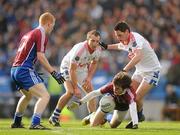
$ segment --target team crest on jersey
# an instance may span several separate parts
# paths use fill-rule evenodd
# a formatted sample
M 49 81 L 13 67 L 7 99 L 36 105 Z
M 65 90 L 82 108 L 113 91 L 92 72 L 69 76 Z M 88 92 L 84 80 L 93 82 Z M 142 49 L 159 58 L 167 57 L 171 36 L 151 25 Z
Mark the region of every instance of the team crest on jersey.
M 134 41 L 132 47 L 136 47 L 137 45 L 136 41 L 135 43 Z
M 76 56 L 75 59 L 77 61 L 79 61 L 80 57 L 78 56 Z
M 129 52 L 132 52 L 132 48 L 129 48 Z

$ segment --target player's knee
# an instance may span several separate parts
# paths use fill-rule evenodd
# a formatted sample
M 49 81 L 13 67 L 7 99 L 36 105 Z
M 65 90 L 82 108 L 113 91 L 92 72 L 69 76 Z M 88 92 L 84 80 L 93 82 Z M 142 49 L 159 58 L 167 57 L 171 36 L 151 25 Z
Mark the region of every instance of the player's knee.
M 90 124 L 91 127 L 95 127 L 99 125 L 98 123 L 92 122 Z
M 142 104 L 142 98 L 139 96 L 137 96 L 135 100 L 137 104 Z
M 44 100 L 49 101 L 50 100 L 50 96 L 49 93 L 44 93 L 43 96 L 42 96 Z
M 110 127 L 113 128 L 117 128 L 118 125 L 112 124 L 110 124 Z
M 141 96 L 137 94 L 135 101 L 138 103 L 139 102 L 141 102 L 142 98 Z
M 66 92 L 65 95 L 66 97 L 71 98 L 72 98 L 74 94 L 70 92 Z
M 113 122 L 115 123 L 110 123 L 110 127 L 112 128 L 116 128 L 122 123 L 120 122 Z
M 25 98 L 28 102 L 29 101 L 32 99 L 32 95 L 30 94 L 28 95 L 26 95 Z

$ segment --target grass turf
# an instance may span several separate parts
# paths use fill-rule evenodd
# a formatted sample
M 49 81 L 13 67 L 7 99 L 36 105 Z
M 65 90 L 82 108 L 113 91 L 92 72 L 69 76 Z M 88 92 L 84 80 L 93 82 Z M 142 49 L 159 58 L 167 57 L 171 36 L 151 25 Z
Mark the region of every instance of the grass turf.
M 107 123 L 106 123 L 105 127 L 100 127 L 92 128 L 88 126 L 82 126 L 80 121 L 72 121 L 60 123 L 62 127 L 56 128 L 49 125 L 47 120 L 44 119 L 42 124 L 46 126 L 47 127 L 51 128 L 51 130 L 37 131 L 38 130 L 29 130 L 28 128 L 30 121 L 30 119 L 23 119 L 23 123 L 24 123 L 26 128 L 24 129 L 12 129 L 11 130 L 10 125 L 12 121 L 11 119 L 0 119 L 0 135 L 180 135 L 180 122 L 144 122 L 139 124 L 139 129 L 135 130 L 130 129 L 126 129 L 124 128 L 127 123 L 128 122 L 124 122 L 116 129 L 111 129 Z

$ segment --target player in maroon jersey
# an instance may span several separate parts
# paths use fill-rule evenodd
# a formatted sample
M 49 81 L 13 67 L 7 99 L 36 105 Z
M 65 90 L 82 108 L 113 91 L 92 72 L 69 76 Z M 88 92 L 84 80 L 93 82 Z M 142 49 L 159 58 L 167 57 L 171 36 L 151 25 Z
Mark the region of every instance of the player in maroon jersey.
M 131 87 L 131 79 L 127 74 L 127 73 L 120 71 L 122 72 L 117 73 L 113 79 L 113 81 L 102 87 L 89 93 L 78 102 L 72 102 L 68 108 L 71 109 L 75 108 L 82 104 L 83 103 L 85 103 L 91 99 L 104 94 L 110 94 L 113 98 L 115 103 L 115 107 L 114 109 L 112 118 L 106 118 L 106 114 L 110 112 L 104 112 L 101 107 L 98 108 L 94 115 L 89 115 L 89 117 L 86 122 L 86 124 L 89 124 L 89 122 L 91 126 L 96 126 L 104 124 L 107 120 L 109 121 L 111 128 L 115 128 L 120 125 L 126 114 L 128 110 L 129 109 L 130 109 L 130 113 L 132 120 L 133 125 L 132 128 L 134 129 L 138 128 L 138 122 L 137 109 L 135 99 L 135 92 Z
M 29 102 L 33 96 L 37 98 L 38 99 L 35 105 L 33 117 L 32 115 L 32 122 L 30 128 L 31 129 L 48 129 L 43 126 L 40 123 L 41 116 L 43 112 L 45 109 L 50 97 L 44 84 L 43 81 L 34 68 L 35 63 L 37 59 L 43 67 L 56 79 L 59 84 L 61 84 L 65 81 L 61 74 L 56 72 L 56 71 L 49 63 L 45 55 L 46 46 L 48 41 L 47 36 L 50 34 L 54 27 L 55 23 L 55 18 L 51 13 L 47 12 L 41 15 L 39 19 L 39 26 L 26 34 L 22 37 L 18 50 L 11 69 L 11 77 L 16 84 L 18 89 L 23 95 L 20 99 L 18 103 L 14 117 L 14 120 L 12 126 L 11 124 L 11 128 L 23 128 L 22 122 L 22 117 L 27 106 Z

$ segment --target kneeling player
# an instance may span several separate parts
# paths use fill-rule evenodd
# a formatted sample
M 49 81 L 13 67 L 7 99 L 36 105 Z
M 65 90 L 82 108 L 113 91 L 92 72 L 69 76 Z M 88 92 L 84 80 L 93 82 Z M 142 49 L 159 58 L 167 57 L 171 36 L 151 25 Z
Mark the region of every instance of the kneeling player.
M 85 103 L 93 98 L 94 98 L 101 95 L 109 93 L 113 98 L 115 103 L 115 107 L 112 109 L 114 109 L 112 119 L 106 119 L 105 117 L 107 112 L 105 112 L 103 106 L 100 105 L 96 112 L 95 112 L 94 116 L 92 115 L 89 116 L 90 125 L 93 126 L 98 126 L 103 124 L 107 121 L 111 122 L 110 123 L 111 128 L 115 128 L 119 126 L 124 118 L 129 108 L 130 108 L 130 113 L 132 120 L 133 124 L 130 128 L 134 129 L 138 128 L 138 124 L 137 109 L 135 99 L 135 93 L 131 87 L 130 86 L 131 82 L 131 78 L 125 73 L 123 72 L 119 72 L 113 79 L 113 81 L 104 86 L 97 90 L 93 91 L 88 94 L 78 102 L 73 102 L 69 107 L 69 109 L 71 109 L 75 108 L 83 103 Z

